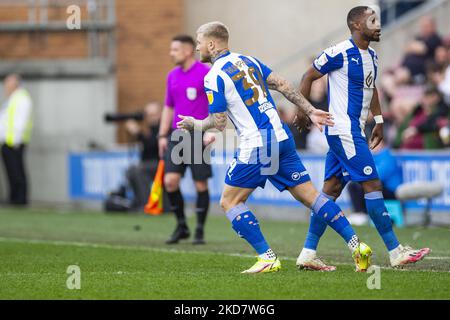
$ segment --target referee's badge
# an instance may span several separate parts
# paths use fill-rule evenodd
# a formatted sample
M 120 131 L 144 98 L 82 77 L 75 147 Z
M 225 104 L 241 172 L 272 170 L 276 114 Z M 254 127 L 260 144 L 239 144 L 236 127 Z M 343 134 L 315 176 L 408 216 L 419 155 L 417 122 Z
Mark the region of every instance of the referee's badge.
M 193 99 L 194 101 L 197 97 L 197 89 L 193 87 L 188 87 L 186 90 L 187 98 L 192 101 Z
M 207 94 L 208 102 L 210 105 L 213 104 L 214 100 L 214 96 L 212 91 L 207 91 L 206 94 Z

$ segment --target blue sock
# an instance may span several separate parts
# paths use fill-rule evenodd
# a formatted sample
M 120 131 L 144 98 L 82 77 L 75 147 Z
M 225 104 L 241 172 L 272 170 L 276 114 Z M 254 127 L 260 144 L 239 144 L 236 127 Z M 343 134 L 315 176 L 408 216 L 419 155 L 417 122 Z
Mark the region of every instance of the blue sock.
M 315 214 L 319 216 L 326 221 L 329 226 L 331 227 L 348 243 L 356 234 L 345 216 L 340 208 L 332 201 L 328 199 L 322 194 L 317 197 L 317 198 L 311 208 Z
M 395 249 L 399 244 L 395 234 L 392 227 L 392 223 L 389 215 L 385 206 L 383 195 L 381 191 L 376 191 L 374 192 L 366 193 L 364 197 L 368 214 L 374 223 L 387 248 L 389 251 Z
M 266 252 L 270 248 L 263 235 L 260 229 L 258 220 L 256 218 L 246 205 L 240 204 L 228 211 L 226 214 L 228 218 L 231 222 L 233 228 L 239 236 L 245 239 L 255 250 L 258 254 L 262 254 Z
M 316 214 L 312 211 L 311 214 L 309 228 L 304 245 L 304 249 L 305 248 L 313 250 L 317 250 L 318 243 L 321 237 L 324 233 L 327 227 L 327 222 L 320 216 Z M 321 194 L 325 197 L 331 200 L 334 200 L 334 197 L 328 195 L 322 192 Z

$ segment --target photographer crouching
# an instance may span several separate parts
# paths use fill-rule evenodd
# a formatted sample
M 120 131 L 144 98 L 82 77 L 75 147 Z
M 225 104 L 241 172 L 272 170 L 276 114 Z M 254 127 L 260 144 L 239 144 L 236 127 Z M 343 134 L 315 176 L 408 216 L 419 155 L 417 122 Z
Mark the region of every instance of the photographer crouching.
M 145 107 L 141 124 L 135 119 L 128 119 L 125 123 L 125 128 L 131 139 L 139 144 L 140 152 L 140 163 L 131 166 L 126 173 L 129 184 L 133 191 L 135 196 L 132 203 L 132 210 L 142 211 L 150 192 L 151 183 L 154 178 L 159 160 L 158 151 L 158 142 L 157 135 L 159 131 L 159 123 L 161 116 L 162 108 L 160 104 L 156 102 L 150 102 Z

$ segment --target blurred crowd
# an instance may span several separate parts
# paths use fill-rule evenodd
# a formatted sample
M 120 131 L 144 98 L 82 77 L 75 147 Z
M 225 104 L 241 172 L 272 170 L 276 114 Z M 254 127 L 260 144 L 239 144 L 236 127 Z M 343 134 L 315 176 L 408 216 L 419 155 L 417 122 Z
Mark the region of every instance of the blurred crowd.
M 437 149 L 449 146 L 450 141 L 449 130 L 450 78 L 450 32 L 442 34 L 436 29 L 436 24 L 432 17 L 424 16 L 419 20 L 419 33 L 407 44 L 402 61 L 397 65 L 391 67 L 383 73 L 381 81 L 381 91 L 387 107 L 386 116 L 390 124 L 387 138 L 392 147 L 400 149 Z

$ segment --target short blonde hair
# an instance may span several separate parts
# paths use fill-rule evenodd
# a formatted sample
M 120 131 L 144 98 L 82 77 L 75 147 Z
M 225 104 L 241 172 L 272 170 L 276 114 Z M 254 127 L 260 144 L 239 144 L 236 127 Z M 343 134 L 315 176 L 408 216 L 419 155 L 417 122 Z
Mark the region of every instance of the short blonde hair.
M 206 37 L 212 37 L 216 39 L 221 40 L 225 42 L 228 42 L 229 36 L 229 32 L 227 26 L 221 22 L 217 21 L 213 21 L 202 25 L 198 28 L 197 33 L 201 33 L 202 34 Z

